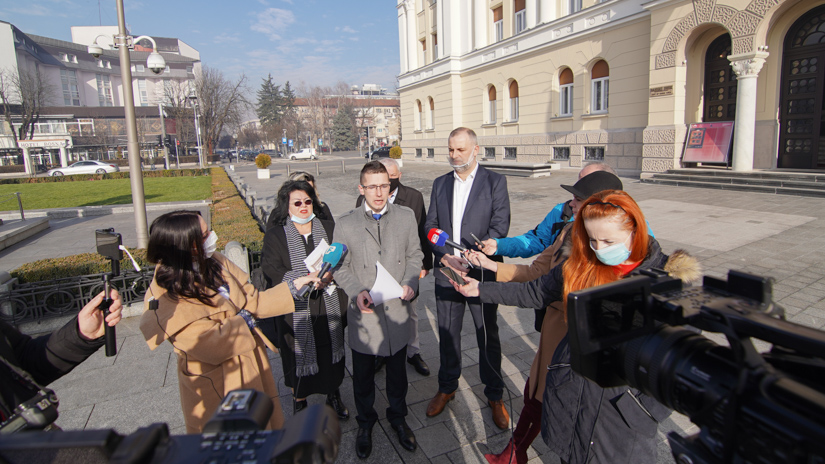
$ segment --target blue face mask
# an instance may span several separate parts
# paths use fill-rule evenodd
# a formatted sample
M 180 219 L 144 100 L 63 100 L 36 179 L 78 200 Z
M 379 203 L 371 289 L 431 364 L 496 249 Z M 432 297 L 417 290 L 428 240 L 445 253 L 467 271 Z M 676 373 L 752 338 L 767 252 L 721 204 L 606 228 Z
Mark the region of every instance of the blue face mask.
M 300 218 L 294 215 L 291 215 L 291 221 L 301 225 L 308 223 L 314 219 L 316 214 L 312 213 L 311 215 L 306 218 Z
M 591 241 L 590 246 L 596 255 L 597 259 L 605 265 L 614 266 L 621 264 L 629 258 L 631 252 L 624 243 L 627 239 L 624 242 L 616 244 L 597 250 L 593 246 Z

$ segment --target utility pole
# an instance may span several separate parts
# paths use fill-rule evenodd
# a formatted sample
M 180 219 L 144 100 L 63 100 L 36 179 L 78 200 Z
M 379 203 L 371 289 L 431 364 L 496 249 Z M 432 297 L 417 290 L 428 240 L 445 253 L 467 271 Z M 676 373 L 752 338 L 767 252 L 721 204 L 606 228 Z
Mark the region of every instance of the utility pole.
M 164 156 L 165 169 L 169 169 L 170 165 L 169 164 L 169 150 L 166 144 L 166 136 L 165 123 L 164 112 L 162 107 L 162 103 L 158 102 L 159 113 L 161 122 L 162 138 L 163 142 L 162 148 Z

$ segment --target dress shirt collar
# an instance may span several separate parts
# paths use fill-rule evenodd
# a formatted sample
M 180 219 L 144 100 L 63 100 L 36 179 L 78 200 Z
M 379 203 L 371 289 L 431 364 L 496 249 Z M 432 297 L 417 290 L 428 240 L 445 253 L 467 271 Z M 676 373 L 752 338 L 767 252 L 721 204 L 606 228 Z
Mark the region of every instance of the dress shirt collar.
M 466 180 L 462 180 L 461 178 L 455 170 L 453 171 L 454 177 L 454 178 L 457 182 L 464 183 L 472 181 L 477 173 L 479 166 L 480 165 L 476 162 L 475 166 L 471 173 L 469 175 Z

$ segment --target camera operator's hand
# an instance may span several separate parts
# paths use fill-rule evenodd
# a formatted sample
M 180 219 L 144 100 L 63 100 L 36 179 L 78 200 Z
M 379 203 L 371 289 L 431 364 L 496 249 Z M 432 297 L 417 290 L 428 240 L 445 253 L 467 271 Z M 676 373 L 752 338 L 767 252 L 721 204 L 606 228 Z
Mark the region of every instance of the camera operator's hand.
M 470 277 L 463 277 L 468 282 L 464 285 L 460 285 L 456 282 L 451 280 L 450 281 L 455 289 L 457 291 L 466 297 L 478 297 L 480 293 L 478 286 L 480 282 Z
M 489 259 L 485 254 L 480 252 L 468 249 L 463 253 L 468 262 L 469 262 L 475 266 L 480 267 L 495 272 L 497 272 L 498 263 Z
M 104 292 L 101 292 L 82 308 L 77 317 L 79 332 L 84 339 L 93 340 L 104 336 L 105 330 L 103 312 L 98 308 L 104 300 Z M 121 319 L 122 305 L 122 300 L 117 290 L 112 288 L 110 292 L 110 296 L 113 300 L 109 309 L 110 313 L 106 318 L 105 321 L 110 327 L 114 327 Z

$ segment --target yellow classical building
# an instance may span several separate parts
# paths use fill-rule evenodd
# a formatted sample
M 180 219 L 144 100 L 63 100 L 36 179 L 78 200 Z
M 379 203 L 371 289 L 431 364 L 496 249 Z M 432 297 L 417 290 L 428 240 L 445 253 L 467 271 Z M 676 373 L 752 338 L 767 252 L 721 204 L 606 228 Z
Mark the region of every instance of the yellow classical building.
M 446 159 L 448 134 L 454 127 L 467 126 L 478 132 L 482 158 L 532 163 L 554 161 L 565 167 L 577 167 L 591 160 L 602 160 L 626 175 L 680 168 L 689 124 L 734 121 L 730 163 L 737 172 L 768 168 L 825 169 L 825 0 L 508 0 L 397 0 L 401 68 L 399 78 L 404 157 Z

